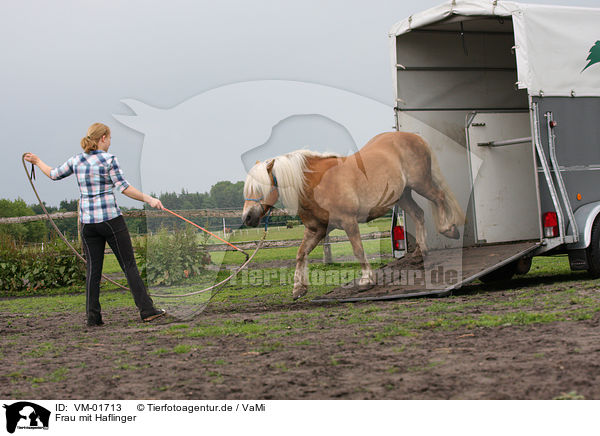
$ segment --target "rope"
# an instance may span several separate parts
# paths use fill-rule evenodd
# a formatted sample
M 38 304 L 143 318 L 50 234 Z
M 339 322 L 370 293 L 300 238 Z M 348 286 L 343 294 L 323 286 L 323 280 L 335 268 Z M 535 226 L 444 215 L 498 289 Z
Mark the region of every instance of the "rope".
M 238 274 L 243 269 L 247 266 L 261 247 L 263 242 L 266 238 L 267 232 L 265 231 L 255 250 L 252 255 L 248 255 L 248 253 L 216 235 L 193 222 L 164 207 L 162 209 L 168 212 L 203 231 L 220 240 L 246 256 L 246 259 L 242 265 L 238 268 L 229 276 L 220 282 L 204 289 L 184 294 L 149 294 L 154 297 L 165 298 L 175 298 L 186 297 L 200 294 L 220 287 L 225 284 Z M 210 302 L 211 297 L 207 303 Z
M 195 295 L 219 288 L 225 284 L 238 274 L 243 269 L 248 265 L 262 246 L 267 234 L 266 228 L 261 240 L 258 241 L 257 246 L 252 255 L 205 229 L 180 215 L 168 209 L 163 207 L 164 210 L 218 239 L 224 242 L 236 250 L 244 254 L 246 258 L 242 265 L 234 271 L 231 275 L 220 282 L 207 288 L 197 291 L 185 294 L 171 295 L 165 295 L 149 294 L 154 297 L 167 298 L 174 298 L 185 297 Z M 30 184 L 39 203 L 47 218 L 60 237 L 75 254 L 80 260 L 87 264 L 86 260 L 71 244 L 57 226 L 47 210 L 38 193 L 33 182 L 35 179 L 35 167 L 32 163 L 31 175 L 27 169 L 25 158 L 25 152 L 22 157 L 22 163 Z M 102 274 L 102 278 L 112 283 L 125 290 L 130 290 L 130 288 L 126 287 Z
M 244 252 L 247 257 L 244 263 L 237 269 L 228 277 L 220 282 L 210 287 L 201 290 L 183 294 L 164 295 L 149 294 L 154 297 L 167 298 L 176 298 L 192 296 L 206 292 L 219 287 L 223 285 L 229 281 L 234 277 L 251 262 L 254 257 L 258 251 L 262 246 L 262 244 L 266 238 L 267 232 L 264 232 L 262 238 L 258 241 L 257 246 L 253 253 L 249 256 Z
M 224 239 L 223 239 L 211 232 L 207 230 L 193 222 L 170 210 L 166 208 L 163 205 L 163 210 L 164 210 L 169 213 L 196 227 L 201 230 L 218 239 L 230 246 L 236 250 L 241 252 L 243 253 L 248 257 L 247 253 L 243 250 L 230 243 Z

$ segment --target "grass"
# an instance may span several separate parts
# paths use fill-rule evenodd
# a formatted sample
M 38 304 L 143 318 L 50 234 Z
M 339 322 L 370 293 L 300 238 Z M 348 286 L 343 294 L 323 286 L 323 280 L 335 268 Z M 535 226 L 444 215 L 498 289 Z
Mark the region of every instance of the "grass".
M 381 329 L 380 329 L 373 334 L 373 339 L 377 342 L 381 342 L 389 338 L 400 336 L 413 336 L 414 334 L 412 331 L 402 326 L 395 325 L 387 325 Z
M 151 343 L 159 342 L 166 338 L 180 339 L 191 338 L 206 340 L 212 338 L 239 337 L 255 342 L 252 346 L 259 353 L 275 352 L 285 346 L 308 346 L 319 345 L 317 341 L 300 337 L 307 332 L 317 332 L 322 328 L 342 326 L 350 331 L 359 332 L 365 342 L 397 342 L 399 338 L 417 336 L 424 331 L 488 328 L 511 325 L 521 326 L 562 321 L 575 321 L 589 319 L 600 310 L 600 295 L 587 291 L 598 288 L 598 280 L 589 280 L 585 274 L 571 274 L 566 256 L 534 258 L 530 274 L 515 278 L 509 285 L 469 285 L 459 292 L 470 294 L 468 299 L 458 297 L 391 302 L 386 305 L 376 304 L 356 304 L 315 306 L 306 311 L 266 310 L 252 320 L 222 319 L 208 323 L 199 318 L 192 323 L 173 324 L 157 332 Z M 209 310 L 235 313 L 260 304 L 266 308 L 292 308 L 291 291 L 294 266 L 282 268 L 266 268 L 254 271 L 245 271 L 213 298 Z M 85 296 L 81 294 L 59 296 L 27 297 L 0 300 L 0 311 L 28 317 L 49 316 L 54 313 L 68 312 L 85 313 Z M 344 264 L 310 264 L 310 274 L 325 278 L 310 288 L 308 298 L 323 295 L 339 282 L 339 270 L 360 271 L 359 265 L 351 262 Z M 103 309 L 132 308 L 133 302 L 128 292 L 102 290 L 101 299 Z M 48 342 L 43 342 L 24 352 L 23 357 L 34 358 L 56 356 L 65 351 Z M 193 350 L 191 345 L 180 344 L 173 346 L 156 348 L 152 353 L 158 355 L 169 353 L 184 354 Z M 266 250 L 263 259 L 279 259 L 295 256 L 296 248 Z M 497 288 L 511 292 L 510 298 L 489 298 Z M 118 268 L 114 256 L 106 256 L 105 271 Z M 405 345 L 395 343 L 393 351 L 399 353 L 405 350 Z M 365 241 L 377 248 L 386 242 Z M 338 282 L 330 284 L 328 277 L 338 278 Z M 2 345 L 10 348 L 10 340 Z M 290 340 L 278 340 L 292 335 Z
M 120 273 L 122 272 L 121 268 L 114 254 L 106 254 L 104 257 L 103 269 L 103 273 L 105 274 L 109 274 Z
M 585 400 L 584 396 L 579 394 L 575 391 L 571 391 L 567 393 L 561 393 L 561 395 L 554 397 L 553 400 Z
M 298 249 L 295 245 L 294 247 L 274 248 L 264 248 L 259 251 L 254 258 L 253 261 L 257 263 L 262 263 L 277 260 L 295 260 Z M 245 256 L 237 252 L 230 251 L 226 252 L 210 252 L 212 263 L 219 265 L 228 265 L 241 264 L 245 260 Z M 390 253 L 390 238 L 385 238 L 377 240 L 364 240 L 363 245 L 366 255 L 371 256 Z M 332 259 L 344 259 L 354 256 L 350 242 L 342 242 L 332 244 Z M 309 255 L 308 259 L 323 259 L 323 246 L 319 245 Z M 254 250 L 246 250 L 251 253 Z
M 16 371 L 9 374 L 6 376 L 14 383 L 23 380 L 31 384 L 31 388 L 37 388 L 40 384 L 47 383 L 56 383 L 61 382 L 67 379 L 69 373 L 69 369 L 64 367 L 60 367 L 48 373 L 46 376 L 40 377 L 41 376 L 35 377 L 26 375 L 21 371 Z
M 265 248 L 258 252 L 254 260 L 259 263 L 277 260 L 294 260 L 299 247 L 288 247 L 286 248 Z M 302 240 L 304 232 L 304 226 L 298 226 L 291 229 L 274 228 L 269 230 L 267 240 Z M 367 240 L 363 241 L 365 251 L 367 255 L 390 253 L 390 238 L 378 240 Z M 241 264 L 245 258 L 242 254 L 233 252 L 210 252 L 213 263 L 218 264 Z M 365 234 L 380 231 L 389 231 L 391 224 L 391 218 L 381 218 L 368 223 L 359 224 L 361 233 Z M 235 234 L 229 239 L 231 243 L 255 241 L 262 237 L 263 229 L 247 229 L 241 233 Z M 339 258 L 353 256 L 353 252 L 349 242 L 332 244 L 332 258 Z M 309 259 L 323 259 L 323 247 L 319 244 L 309 256 Z M 346 236 L 342 230 L 335 230 L 330 233 L 331 236 Z
M 277 351 L 285 347 L 285 345 L 281 342 L 278 341 L 274 342 L 264 342 L 258 349 L 254 350 L 260 354 L 267 354 L 272 352 Z
M 176 345 L 173 349 L 173 353 L 174 352 L 178 354 L 184 354 L 188 353 L 192 350 L 192 346 L 187 344 L 178 344 L 180 345 Z
M 356 326 L 366 332 L 368 341 L 379 342 L 405 336 L 413 336 L 424 330 L 446 330 L 488 328 L 510 325 L 521 325 L 590 319 L 600 308 L 599 297 L 577 295 L 576 290 L 570 287 L 548 293 L 529 289 L 513 290 L 511 301 L 479 298 L 476 286 L 472 301 L 458 303 L 454 297 L 437 300 L 425 300 L 419 306 L 418 314 L 414 304 L 398 303 L 382 316 L 382 305 L 352 305 L 321 307 L 317 310 L 300 314 L 277 313 L 264 315 L 254 320 L 236 320 L 226 319 L 216 323 L 175 324 L 159 332 L 160 336 L 172 336 L 180 338 L 210 338 L 238 336 L 250 339 L 293 335 L 317 329 L 318 325 L 336 324 L 351 327 Z M 240 310 L 251 301 L 263 301 L 269 305 L 290 305 L 289 285 L 255 286 L 227 289 L 215 297 L 213 305 L 218 310 Z M 29 315 L 40 311 L 68 311 L 85 312 L 84 296 L 71 296 L 59 297 L 22 298 L 0 302 L 3 311 Z M 131 296 L 126 293 L 115 292 L 102 294 L 103 308 L 132 306 Z M 62 353 L 51 342 L 44 342 L 29 350 L 24 354 L 29 357 L 45 357 Z M 292 343 L 298 346 L 313 345 L 313 341 L 300 338 Z M 394 313 L 410 318 L 399 324 Z M 470 309 L 481 308 L 484 313 L 473 313 Z M 261 347 L 263 352 L 272 346 Z
M 12 381 L 16 381 L 20 379 L 26 378 L 22 371 L 15 371 L 8 374 L 7 375 L 8 378 Z
M 3 311 L 32 316 L 39 314 L 47 314 L 65 312 L 85 312 L 85 294 L 69 295 L 46 296 L 40 297 L 23 297 L 11 299 L 0 300 L 0 310 Z M 133 304 L 129 293 L 124 291 L 116 291 L 112 292 L 101 292 L 101 301 L 103 309 L 107 309 L 119 307 L 129 307 Z
M 304 225 L 298 225 L 290 229 L 283 227 L 269 227 L 268 240 L 287 240 L 302 239 L 304 232 Z M 228 239 L 231 243 L 254 241 L 260 239 L 264 231 L 264 227 L 240 229 L 234 231 Z M 391 226 L 391 218 L 382 217 L 374 220 L 368 223 L 362 223 L 358 225 L 362 234 L 380 231 L 389 231 Z M 331 232 L 331 236 L 341 236 L 346 234 L 341 230 L 336 229 Z M 222 232 L 216 232 L 218 236 L 223 237 Z M 213 238 L 207 243 L 213 243 Z M 214 240 L 215 243 L 220 241 Z
M 61 354 L 63 350 L 63 347 L 57 346 L 51 342 L 45 342 L 38 345 L 30 351 L 24 353 L 25 356 L 34 358 L 47 357 L 55 357 Z
M 207 375 L 209 376 L 211 380 L 210 381 L 216 384 L 222 384 L 224 381 L 224 377 L 220 372 L 216 371 L 207 371 Z
M 585 272 L 573 272 L 570 270 L 568 258 L 566 255 L 561 255 L 557 256 L 543 256 L 533 257 L 532 264 L 530 271 L 525 275 L 530 278 L 535 277 L 555 276 L 562 275 L 585 276 Z
M 441 299 L 423 299 L 381 303 L 332 304 L 315 305 L 304 300 L 294 304 L 290 297 L 294 267 L 264 268 L 252 281 L 250 272 L 239 278 L 214 297 L 208 308 L 208 318 L 200 316 L 190 321 L 158 326 L 154 324 L 143 326 L 133 321 L 124 335 L 113 338 L 103 335 L 100 339 L 85 330 L 61 330 L 61 334 L 83 336 L 72 346 L 96 344 L 109 349 L 103 362 L 113 369 L 115 380 L 124 380 L 153 361 L 185 361 L 191 358 L 204 358 L 200 377 L 215 384 L 230 382 L 228 371 L 236 364 L 236 355 L 195 352 L 218 350 L 224 342 L 240 348 L 238 354 L 250 356 L 263 355 L 273 376 L 297 371 L 289 356 L 306 352 L 308 363 L 315 349 L 328 350 L 320 363 L 335 372 L 350 366 L 352 359 L 344 350 L 358 343 L 373 347 L 386 347 L 392 357 L 381 369 L 382 374 L 396 378 L 402 371 L 426 375 L 445 363 L 442 358 L 402 362 L 415 347 L 428 347 L 423 339 L 430 331 L 451 332 L 448 336 L 477 335 L 477 329 L 493 329 L 505 326 L 529 326 L 559 322 L 572 322 L 589 319 L 600 311 L 599 280 L 590 280 L 585 274 L 571 274 L 566 257 L 534 258 L 531 273 L 500 285 L 471 284 L 462 288 L 456 295 Z M 4 378 L 11 387 L 12 397 L 31 396 L 31 389 L 47 383 L 65 382 L 70 369 L 54 364 L 67 349 L 51 341 L 35 343 L 26 349 L 21 333 L 14 327 L 23 324 L 13 317 L 6 324 L 2 344 L 3 354 L 19 364 L 11 366 Z M 20 314 L 21 318 L 44 317 L 63 312 L 85 313 L 85 297 L 81 294 L 5 299 L 0 301 L 0 313 Z M 355 263 L 324 265 L 310 264 L 310 273 L 324 274 L 324 282 L 311 286 L 308 298 L 328 293 L 335 285 L 327 282 L 327 276 L 346 268 L 357 272 L 361 268 Z M 103 290 L 101 297 L 103 310 L 134 307 L 129 292 Z M 125 353 L 118 347 L 123 341 L 133 345 L 136 341 L 146 347 L 141 359 L 135 352 Z M 44 359 L 45 370 L 34 377 L 26 371 L 32 359 Z M 551 355 L 551 350 L 531 350 L 529 358 L 540 363 Z M 558 394 L 554 399 L 583 399 L 577 391 Z M 280 260 L 288 249 L 271 249 L 269 256 Z M 337 330 L 334 342 L 326 342 L 328 329 Z M 169 390 L 169 384 L 161 384 L 156 390 Z M 383 388 L 393 390 L 395 384 L 385 384 Z
M 45 377 L 32 377 L 30 380 L 33 387 L 38 387 L 40 383 L 54 382 L 52 383 L 60 382 L 66 380 L 69 370 L 66 368 L 58 368 L 50 373 Z
M 278 331 L 287 330 L 288 323 L 263 323 L 253 322 L 249 323 L 244 321 L 230 320 L 225 320 L 219 324 L 209 324 L 201 323 L 197 326 L 177 336 L 197 338 L 204 337 L 217 337 L 237 335 L 249 338 L 256 338 L 265 336 Z M 167 331 L 167 333 L 172 334 L 172 331 Z
M 274 368 L 280 371 L 285 372 L 289 371 L 289 369 L 286 364 L 285 362 L 276 362 L 271 366 Z
M 294 342 L 293 345 L 298 346 L 308 346 L 317 344 L 315 342 L 315 341 L 307 339 L 305 339 L 303 340 Z
M 119 362 L 117 366 L 115 367 L 118 369 L 128 371 L 134 371 L 140 369 L 140 367 L 136 365 L 133 365 L 129 363 L 125 362 Z

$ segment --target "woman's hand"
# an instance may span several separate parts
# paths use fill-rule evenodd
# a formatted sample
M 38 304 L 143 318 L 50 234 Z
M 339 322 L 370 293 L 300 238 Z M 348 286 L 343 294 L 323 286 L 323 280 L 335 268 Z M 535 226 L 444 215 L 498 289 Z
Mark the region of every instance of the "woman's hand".
M 31 163 L 34 165 L 38 166 L 40 169 L 47 177 L 52 178 L 51 176 L 51 172 L 52 168 L 46 164 L 36 155 L 28 152 L 29 153 L 25 153 L 24 158 L 26 161 Z
M 38 165 L 40 161 L 40 158 L 36 155 L 32 153 L 27 153 L 24 155 L 24 159 L 29 162 L 35 165 Z
M 149 196 L 149 199 L 148 197 L 147 202 L 151 207 L 156 208 L 162 210 L 163 208 L 161 201 L 156 198 Z
M 152 207 L 162 210 L 164 208 L 160 200 L 149 195 L 141 192 L 134 187 L 130 185 L 125 189 L 121 192 L 130 198 L 140 201 L 142 201 L 148 204 Z

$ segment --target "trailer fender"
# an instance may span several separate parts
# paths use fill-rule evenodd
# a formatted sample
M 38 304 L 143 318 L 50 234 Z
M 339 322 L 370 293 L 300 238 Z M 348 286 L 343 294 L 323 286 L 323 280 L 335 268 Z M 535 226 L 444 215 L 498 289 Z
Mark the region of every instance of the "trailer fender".
M 578 243 L 568 244 L 566 249 L 571 250 L 585 249 L 590 246 L 592 227 L 596 218 L 600 213 L 600 201 L 589 203 L 577 209 L 574 213 L 575 220 L 579 230 L 579 238 Z M 570 224 L 569 226 L 567 234 L 571 234 L 572 230 Z

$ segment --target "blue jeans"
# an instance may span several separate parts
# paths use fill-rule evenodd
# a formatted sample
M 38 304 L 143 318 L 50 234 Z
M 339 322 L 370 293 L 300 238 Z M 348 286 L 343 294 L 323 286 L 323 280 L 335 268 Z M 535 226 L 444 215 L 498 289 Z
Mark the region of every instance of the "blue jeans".
M 101 308 L 99 299 L 101 275 L 104 257 L 105 244 L 108 243 L 116 257 L 125 275 L 136 305 L 139 310 L 142 319 L 155 312 L 153 302 L 147 292 L 146 288 L 137 268 L 130 236 L 123 216 L 118 217 L 101 223 L 83 224 L 81 229 L 83 245 L 87 261 L 86 272 L 86 312 L 88 324 L 95 325 L 102 323 Z

